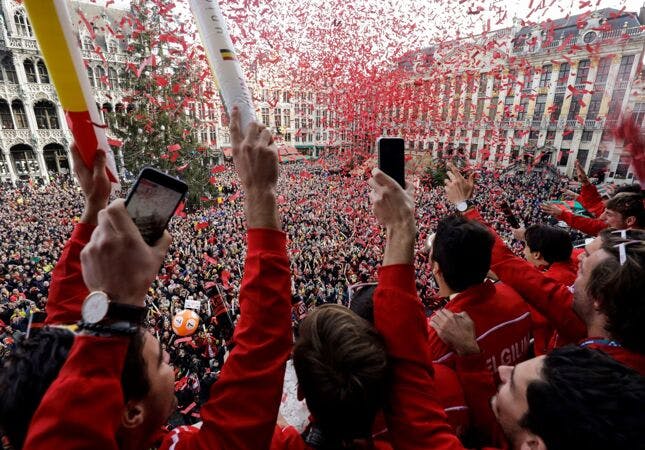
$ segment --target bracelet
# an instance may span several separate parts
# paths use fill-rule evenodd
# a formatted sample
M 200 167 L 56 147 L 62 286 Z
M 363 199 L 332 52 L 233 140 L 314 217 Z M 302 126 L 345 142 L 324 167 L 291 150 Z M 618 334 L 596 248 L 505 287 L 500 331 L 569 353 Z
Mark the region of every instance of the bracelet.
M 91 335 L 102 337 L 110 337 L 115 335 L 124 336 L 133 336 L 139 331 L 139 327 L 128 322 L 123 321 L 111 323 L 97 323 L 93 324 L 82 321 L 79 324 L 79 329 Z

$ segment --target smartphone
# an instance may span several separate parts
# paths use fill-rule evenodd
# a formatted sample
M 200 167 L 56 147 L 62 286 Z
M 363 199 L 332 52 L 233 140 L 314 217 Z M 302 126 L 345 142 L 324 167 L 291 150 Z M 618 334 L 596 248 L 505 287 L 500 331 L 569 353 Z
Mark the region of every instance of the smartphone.
M 501 209 L 507 221 L 512 228 L 520 228 L 520 226 L 519 222 L 515 216 L 512 212 L 510 207 L 506 201 L 501 202 Z
M 405 170 L 404 139 L 397 137 L 379 137 L 377 140 L 378 162 L 379 169 L 397 181 L 402 188 L 405 189 Z
M 188 188 L 185 182 L 150 167 L 146 167 L 140 173 L 135 183 L 128 194 L 126 201 L 126 209 L 138 228 L 145 242 L 149 245 L 153 245 L 162 235 L 179 204 L 185 197 Z

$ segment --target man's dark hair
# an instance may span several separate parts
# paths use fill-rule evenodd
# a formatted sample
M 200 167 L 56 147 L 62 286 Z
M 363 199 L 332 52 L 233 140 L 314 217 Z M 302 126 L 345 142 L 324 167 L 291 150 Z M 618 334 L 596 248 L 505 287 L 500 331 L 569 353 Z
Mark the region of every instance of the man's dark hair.
M 74 333 L 68 329 L 56 327 L 45 327 L 39 330 L 33 330 L 29 338 L 20 340 L 3 363 L 0 373 L 0 434 L 4 433 L 14 449 L 18 450 L 22 448 L 31 421 L 47 390 L 57 377 L 67 358 L 75 338 Z M 122 374 L 122 387 L 125 400 L 140 400 L 148 394 L 150 387 L 146 364 L 142 354 L 145 333 L 141 330 L 134 335 L 128 348 Z
M 643 194 L 624 192 L 616 195 L 606 202 L 605 208 L 610 210 L 615 211 L 621 214 L 625 221 L 628 217 L 635 217 L 636 221 L 636 226 L 640 228 L 645 227 L 645 208 L 643 204 Z
M 557 262 L 565 262 L 570 260 L 573 247 L 569 233 L 558 227 L 540 224 L 528 226 L 525 233 L 525 240 L 527 245 L 532 252 L 540 252 L 542 258 L 550 264 Z
M 645 230 L 625 230 L 625 238 L 622 238 L 620 231 L 608 230 L 601 231 L 602 249 L 610 255 L 600 262 L 592 271 L 587 287 L 587 291 L 591 298 L 598 301 L 600 310 L 607 316 L 606 330 L 626 348 L 639 353 L 645 353 L 645 304 L 644 300 L 645 286 Z M 624 243 L 625 261 L 621 265 L 620 256 L 620 248 Z
M 486 227 L 475 221 L 469 220 L 460 215 L 451 215 L 441 220 L 438 225 L 432 248 L 432 260 L 438 263 L 445 281 L 452 290 L 460 292 L 471 286 L 481 283 L 485 278 L 490 268 L 494 238 Z
M 629 185 L 624 185 L 620 186 L 614 191 L 614 195 L 616 195 L 620 193 L 634 193 L 643 195 L 642 194 L 642 189 L 639 184 L 633 184 Z
M 353 440 L 371 439 L 372 427 L 376 414 L 383 406 L 389 382 L 388 361 L 384 341 L 372 325 L 341 305 L 325 305 L 315 310 L 302 321 L 300 328 L 300 335 L 294 346 L 293 361 L 299 384 L 308 406 L 324 438 L 324 449 L 337 449 L 351 446 Z
M 23 339 L 17 342 L 13 350 L 5 360 L 0 371 L 0 431 L 6 435 L 14 448 L 18 449 L 22 448 L 33 415 L 50 385 L 56 378 L 66 360 L 74 340 L 74 333 L 67 329 L 46 327 L 38 331 L 33 331 L 28 339 Z
M 369 322 L 373 324 L 374 322 L 374 315 L 373 296 L 377 286 L 376 284 L 366 285 L 362 287 L 352 295 L 350 306 L 350 310 Z
M 642 449 L 645 441 L 645 407 L 645 378 L 633 370 L 619 363 L 599 350 L 568 346 L 553 351 L 545 357 L 541 381 L 533 381 L 527 388 L 528 411 L 519 424 L 541 438 L 549 450 L 569 450 L 575 448 L 589 450 L 628 449 Z

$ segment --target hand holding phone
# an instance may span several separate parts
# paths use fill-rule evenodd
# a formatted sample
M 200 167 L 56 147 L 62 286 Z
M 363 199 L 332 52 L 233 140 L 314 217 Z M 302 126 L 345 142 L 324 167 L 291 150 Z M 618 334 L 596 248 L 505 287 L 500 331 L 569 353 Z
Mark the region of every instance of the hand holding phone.
M 519 222 L 513 213 L 510 207 L 506 201 L 501 202 L 501 209 L 507 221 L 511 227 L 516 229 L 521 227 L 520 226 Z
M 378 164 L 378 168 L 396 181 L 405 190 L 405 170 L 404 139 L 396 137 L 379 137 L 377 140 Z
M 189 187 L 182 181 L 150 167 L 146 167 L 142 170 L 127 197 L 125 202 L 128 213 L 139 230 L 144 240 L 148 245 L 152 245 L 161 237 L 177 207 L 184 198 Z

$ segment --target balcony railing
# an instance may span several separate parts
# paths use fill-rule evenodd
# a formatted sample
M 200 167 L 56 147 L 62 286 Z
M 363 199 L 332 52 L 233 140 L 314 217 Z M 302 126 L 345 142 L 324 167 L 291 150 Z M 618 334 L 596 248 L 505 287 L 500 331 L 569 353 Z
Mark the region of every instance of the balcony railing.
M 609 40 L 621 38 L 625 36 L 633 37 L 643 35 L 643 27 L 632 27 L 598 33 L 599 34 L 594 41 L 593 44 Z M 538 54 L 560 47 L 564 41 L 563 39 L 557 39 L 538 48 L 534 46 L 530 50 L 527 45 L 519 46 L 513 49 L 513 54 L 524 54 L 529 53 Z M 578 43 L 576 39 L 571 39 L 562 49 L 565 50 Z

